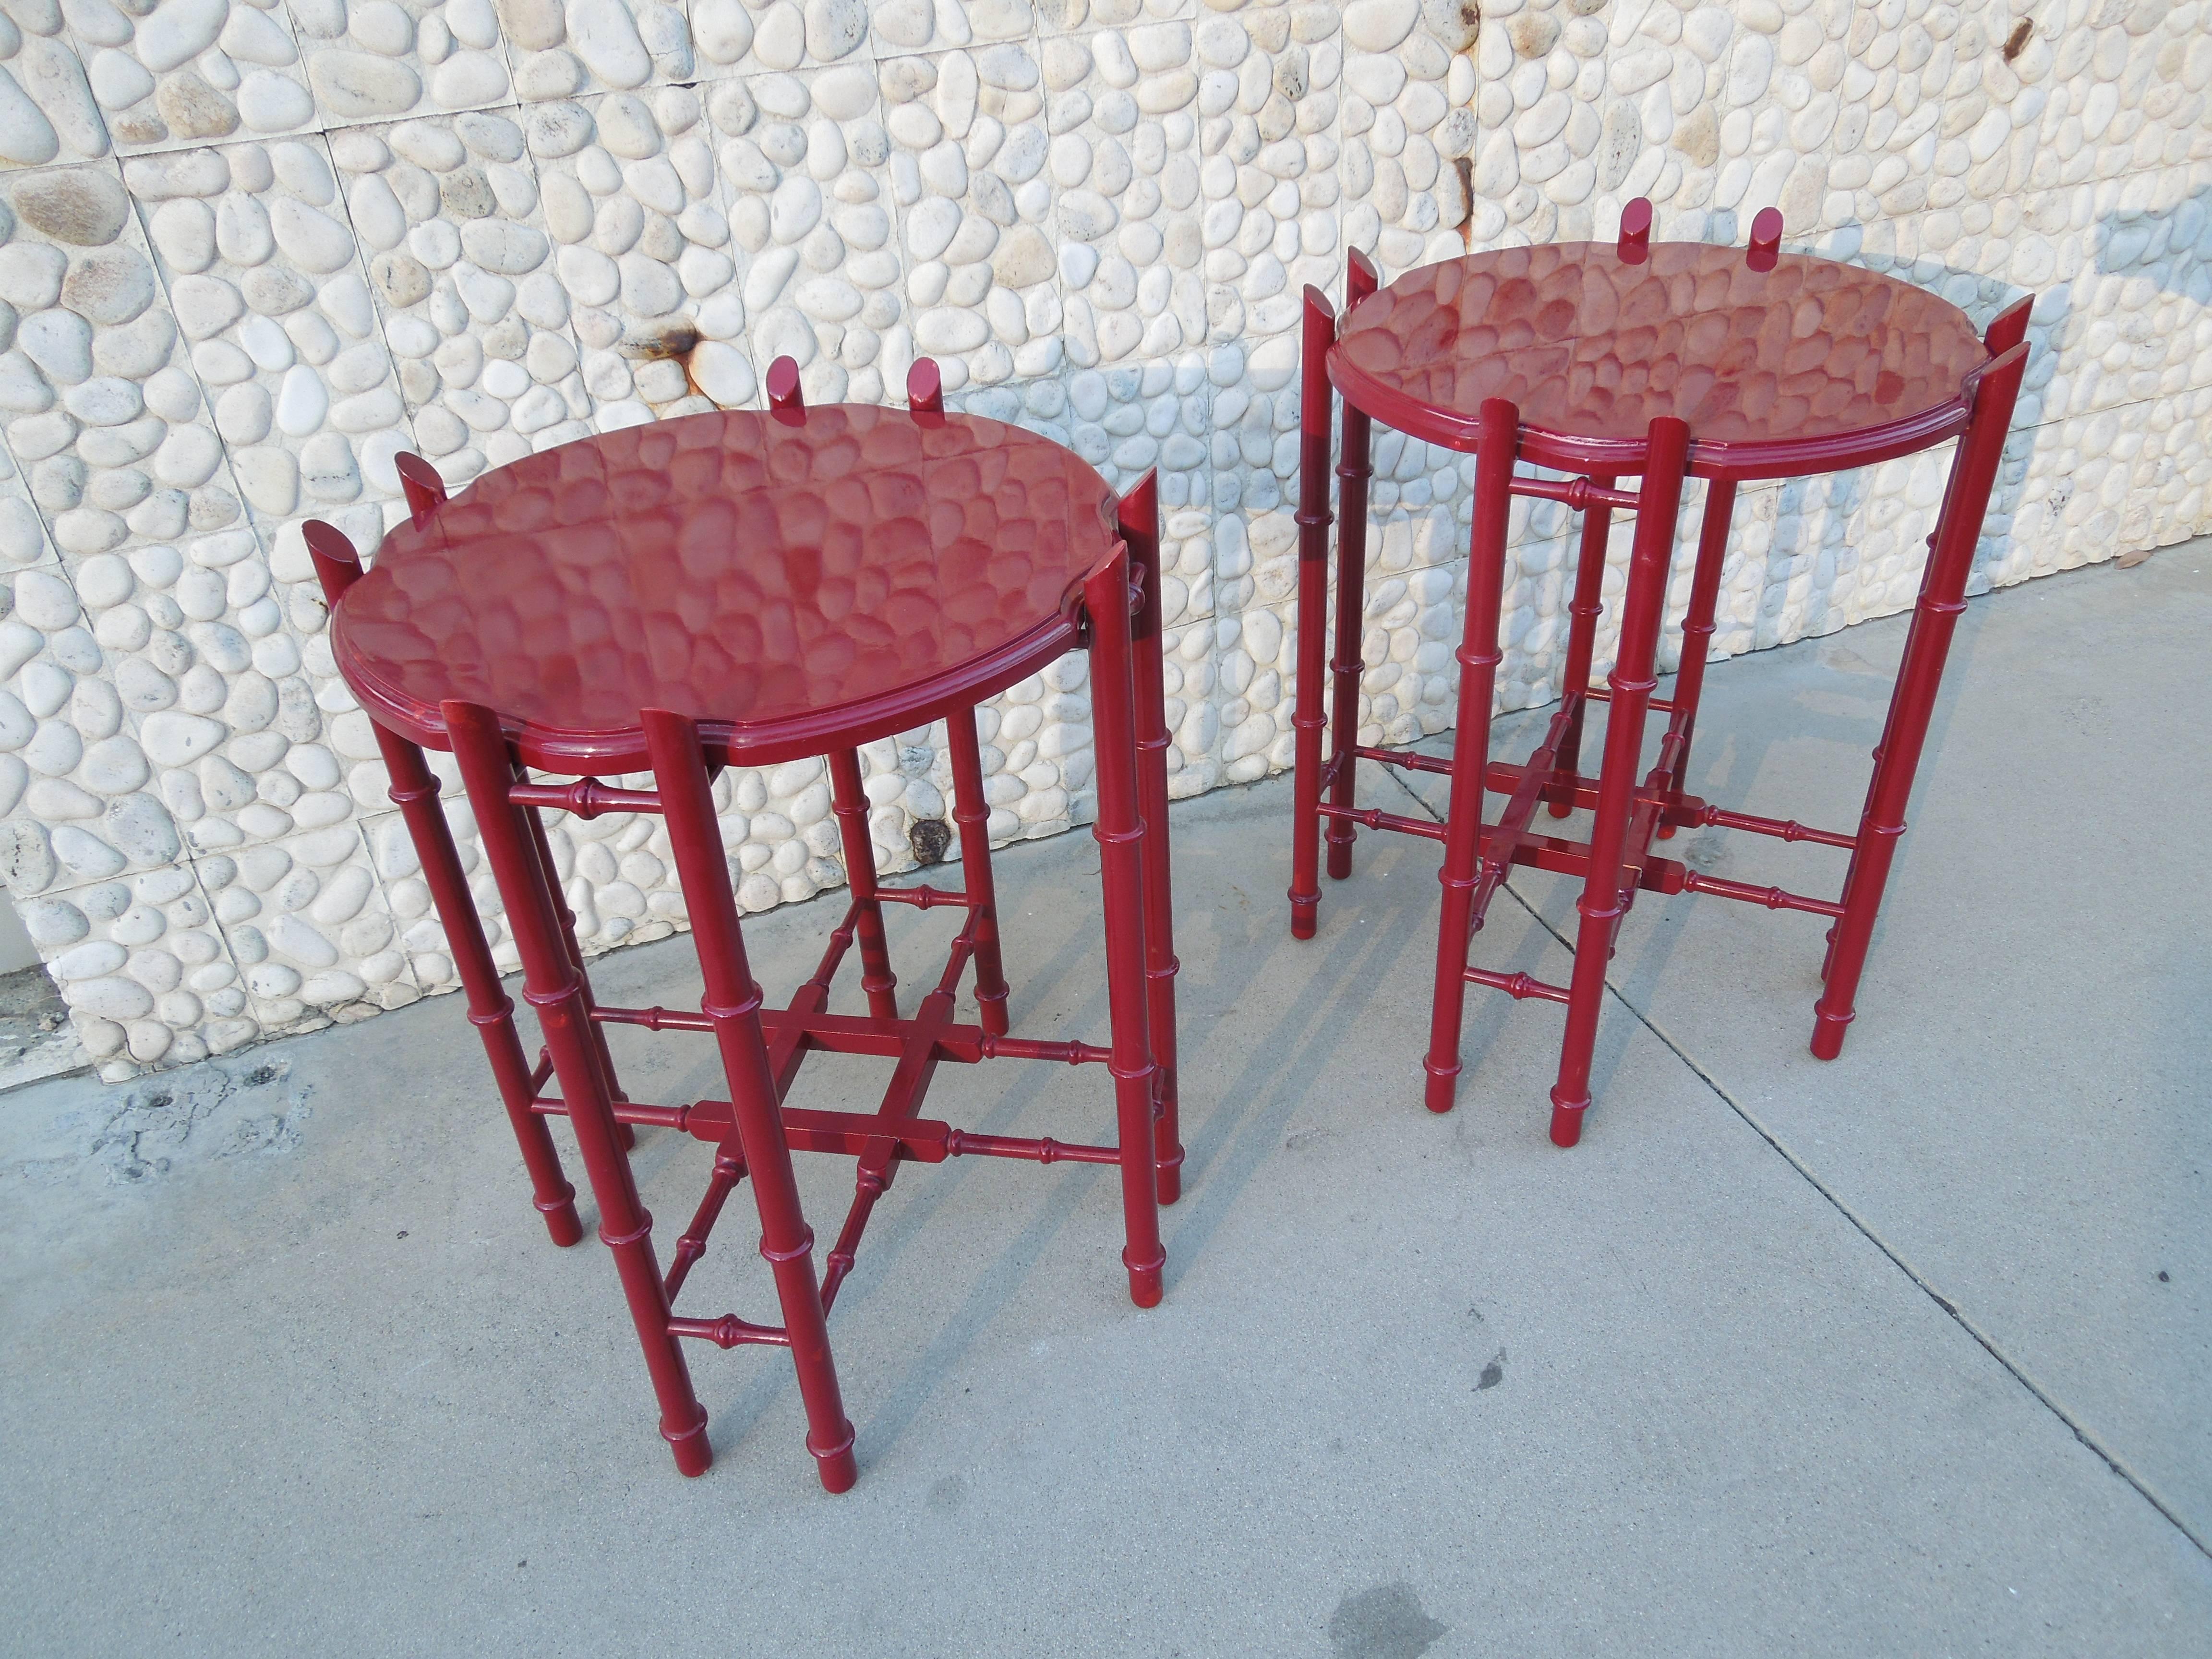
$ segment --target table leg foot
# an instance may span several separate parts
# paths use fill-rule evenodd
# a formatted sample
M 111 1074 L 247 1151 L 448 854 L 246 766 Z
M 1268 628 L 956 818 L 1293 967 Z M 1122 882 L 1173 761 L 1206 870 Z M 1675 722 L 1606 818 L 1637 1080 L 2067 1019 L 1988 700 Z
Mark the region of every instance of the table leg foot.
M 706 1433 L 707 1419 L 702 1410 L 690 1427 L 675 1432 L 663 1427 L 662 1435 L 670 1445 L 679 1473 L 690 1479 L 705 1474 L 713 1463 L 713 1453 Z
M 1156 1202 L 1163 1207 L 1175 1204 L 1182 1195 L 1181 1169 L 1186 1153 L 1179 1139 L 1179 1132 L 1170 1127 L 1164 1107 L 1156 1105 L 1154 1149 Z
M 1577 1144 L 1581 1135 L 1583 1120 L 1589 1102 L 1587 1098 L 1578 1103 L 1564 1103 L 1555 1098 L 1549 1132 L 1552 1143 L 1562 1148 L 1571 1148 Z
M 1128 1251 L 1125 1249 L 1122 1257 L 1128 1273 L 1131 1299 L 1137 1307 L 1148 1309 L 1159 1305 L 1164 1295 L 1163 1272 L 1165 1258 L 1164 1251 L 1142 1262 L 1132 1261 Z
M 581 1242 L 584 1232 L 572 1198 L 538 1204 L 551 1242 L 558 1247 L 566 1248 Z
M 808 1451 L 817 1459 L 820 1480 L 824 1491 L 834 1495 L 851 1490 L 857 1480 L 857 1466 L 854 1450 L 854 1431 L 848 1420 L 845 1425 L 843 1437 L 840 1443 L 826 1449 L 816 1449 L 810 1438 L 807 1443 Z
M 1426 1076 L 1424 1103 L 1430 1112 L 1441 1115 L 1451 1111 L 1455 1103 L 1455 1093 L 1460 1067 L 1455 1066 L 1447 1070 L 1440 1069 L 1431 1062 L 1425 1061 L 1424 1067 Z

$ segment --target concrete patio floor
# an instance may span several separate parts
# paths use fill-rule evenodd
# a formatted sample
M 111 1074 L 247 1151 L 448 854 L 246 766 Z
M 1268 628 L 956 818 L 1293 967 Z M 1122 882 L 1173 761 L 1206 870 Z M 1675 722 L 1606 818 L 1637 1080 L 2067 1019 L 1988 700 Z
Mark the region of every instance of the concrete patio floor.
M 908 1170 L 884 1203 L 831 1327 L 862 1471 L 847 1496 L 818 1490 L 785 1355 L 692 1351 L 718 1462 L 697 1483 L 673 1473 L 605 1250 L 547 1244 L 457 999 L 120 1087 L 57 1079 L 0 1098 L 0 1650 L 27 1654 L 1314 1655 L 2212 1653 L 2212 1060 L 2206 1009 L 2212 543 L 1991 595 L 1970 607 L 1849 1047 L 1832 1066 L 1807 1054 L 1822 924 L 1704 897 L 1638 905 L 1614 959 L 1586 1138 L 1566 1153 L 1544 1137 L 1559 1011 L 1472 990 L 1460 1109 L 1439 1119 L 1419 1105 L 1437 890 L 1431 844 L 1369 835 L 1310 944 L 1287 937 L 1288 782 L 1212 794 L 1175 810 L 1187 1171 L 1160 1309 L 1127 1304 L 1111 1174 L 974 1160 Z M 1716 667 L 1692 787 L 1728 804 L 1849 827 L 1905 628 L 1899 617 Z M 1075 835 L 1010 850 L 1000 861 L 1018 1031 L 1103 1033 L 1093 842 Z M 1103 1139 L 1111 1118 L 1097 1074 L 1006 1064 L 940 1071 L 932 1115 L 1004 1132 Z M 1476 943 L 1480 962 L 1563 976 L 1568 884 L 1522 872 Z M 1842 855 L 1704 830 L 1666 849 L 1736 878 L 1831 891 Z M 687 1311 L 771 1316 L 743 1195 L 683 1298 Z M 640 1099 L 722 1093 L 705 1039 L 622 1032 L 617 1057 Z M 705 1177 L 702 1148 L 646 1131 L 635 1157 L 665 1255 Z M 805 975 L 836 896 L 749 923 L 757 969 L 775 996 Z M 605 999 L 677 1002 L 698 994 L 684 938 L 599 963 Z M 793 1103 L 872 1104 L 879 1064 L 816 1059 Z M 817 1233 L 835 1230 L 851 1166 L 811 1158 L 800 1168 Z M 941 915 L 895 917 L 910 989 L 947 931 Z M 1415 811 L 1409 793 L 1378 780 L 1368 799 Z

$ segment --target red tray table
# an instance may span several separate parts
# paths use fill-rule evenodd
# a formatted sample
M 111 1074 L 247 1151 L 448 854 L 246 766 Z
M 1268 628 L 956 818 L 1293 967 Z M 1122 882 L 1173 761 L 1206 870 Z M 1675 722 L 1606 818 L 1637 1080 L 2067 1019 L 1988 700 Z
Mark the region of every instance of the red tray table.
M 1637 892 L 1702 892 L 1831 919 L 1811 1050 L 1823 1060 L 1839 1054 L 2026 362 L 2029 298 L 2007 307 L 1978 339 L 1965 313 L 1938 296 L 1871 271 L 1780 250 L 1781 216 L 1770 208 L 1756 219 L 1748 250 L 1650 241 L 1650 204 L 1630 204 L 1618 242 L 1535 246 L 1480 254 L 1412 270 L 1384 289 L 1363 256 L 1351 255 L 1342 322 L 1310 287 L 1304 313 L 1291 933 L 1314 934 L 1323 825 L 1332 878 L 1349 877 L 1357 824 L 1442 840 L 1443 886 L 1425 1103 L 1441 1113 L 1455 1103 L 1464 988 L 1471 983 L 1565 1006 L 1567 1024 L 1552 1103 L 1551 1139 L 1571 1146 L 1581 1133 L 1607 959 Z M 1724 809 L 1684 788 L 1736 488 L 1746 481 L 1832 472 L 1911 454 L 1956 438 L 1959 441 L 1860 824 L 1850 834 Z M 1455 750 L 1449 760 L 1358 743 L 1358 706 L 1371 424 L 1376 422 L 1478 459 Z M 1561 704 L 1535 752 L 1518 766 L 1488 758 L 1509 510 L 1514 495 L 1561 501 L 1583 515 Z M 1583 877 L 1570 984 L 1468 965 L 1471 935 L 1515 864 Z M 1850 851 L 1836 900 L 1711 877 L 1653 852 L 1653 842 L 1692 824 L 1720 826 Z M 1656 661 L 1685 478 L 1709 480 L 1674 695 L 1656 699 Z M 1446 824 L 1358 806 L 1354 775 L 1358 759 L 1451 776 Z M 1611 516 L 1637 514 L 1615 663 L 1602 690 L 1589 684 Z M 1334 394 L 1343 395 L 1334 649 L 1326 666 L 1331 428 Z M 1599 775 L 1578 769 L 1583 723 L 1591 702 L 1610 704 Z M 1587 842 L 1538 833 L 1538 803 L 1555 817 L 1594 812 Z M 1650 770 L 1642 770 L 1650 714 L 1666 720 Z M 1485 793 L 1505 798 L 1496 820 L 1483 818 Z
M 872 1210 L 903 1163 L 974 1155 L 1119 1167 L 1132 1299 L 1157 1304 L 1164 1261 L 1156 1207 L 1179 1194 L 1157 496 L 1150 476 L 1119 501 L 1090 466 L 1036 434 L 944 410 L 934 364 L 915 364 L 908 409 L 802 405 L 793 362 L 770 367 L 769 411 L 701 414 L 566 444 L 487 474 L 451 499 L 427 462 L 402 456 L 411 517 L 386 537 L 368 574 L 340 532 L 313 522 L 307 537 L 333 607 L 332 647 L 343 676 L 371 717 L 550 1236 L 566 1246 L 582 1232 L 545 1116 L 570 1119 L 679 1469 L 701 1474 L 712 1458 L 682 1343 L 790 1348 L 823 1486 L 844 1491 L 856 1470 L 825 1325 Z M 1010 1036 L 974 707 L 1078 647 L 1090 653 L 1111 1044 Z M 750 974 L 710 790 L 717 772 L 827 754 L 851 897 L 817 969 L 785 1007 L 769 1007 Z M 605 1007 L 594 1000 L 539 816 L 544 809 L 664 814 L 706 985 L 699 1009 Z M 919 1115 L 937 1066 L 995 1058 L 1104 1065 L 1111 1075 L 1119 1136 L 1112 1146 L 974 1133 Z M 859 746 L 941 719 L 947 720 L 963 882 L 959 891 L 878 880 Z M 728 1197 L 750 1180 L 781 1322 L 677 1314 L 673 1305 Z M 422 750 L 455 755 L 546 1046 L 534 1065 L 526 1055 Z M 657 1106 L 626 1097 L 604 1041 L 609 1024 L 713 1034 L 730 1098 Z M 663 1270 L 625 1152 L 637 1124 L 676 1127 L 716 1147 L 705 1195 Z M 934 988 L 902 1013 L 882 921 L 888 903 L 956 909 L 962 921 Z M 781 1103 L 813 1051 L 878 1055 L 891 1072 L 875 1113 L 791 1109 Z M 792 1150 L 854 1157 L 855 1196 L 819 1280 L 792 1169 Z M 857 945 L 866 1013 L 830 1012 L 837 969 Z M 953 1018 L 957 988 L 972 966 L 978 1023 Z M 649 790 L 603 781 L 649 770 Z

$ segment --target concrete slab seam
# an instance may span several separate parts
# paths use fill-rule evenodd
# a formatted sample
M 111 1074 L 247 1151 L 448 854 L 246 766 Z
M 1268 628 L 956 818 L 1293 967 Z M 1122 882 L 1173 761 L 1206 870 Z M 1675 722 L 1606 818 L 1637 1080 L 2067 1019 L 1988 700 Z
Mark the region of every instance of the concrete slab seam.
M 1608 972 L 1605 982 L 1607 992 L 1845 1219 L 2098 1457 L 2206 1556 L 2212 1559 L 2212 1541 L 2191 1527 L 2179 1511 L 2083 1421 L 2014 1359 L 1820 1176 L 1781 1138 L 1731 1093 L 1720 1080 L 1667 1030 L 1630 1000 Z M 1542 930 L 1571 952 L 1573 945 L 1509 879 L 1503 888 Z M 1445 821 L 1390 768 L 1380 769 L 1422 814 L 1440 823 Z

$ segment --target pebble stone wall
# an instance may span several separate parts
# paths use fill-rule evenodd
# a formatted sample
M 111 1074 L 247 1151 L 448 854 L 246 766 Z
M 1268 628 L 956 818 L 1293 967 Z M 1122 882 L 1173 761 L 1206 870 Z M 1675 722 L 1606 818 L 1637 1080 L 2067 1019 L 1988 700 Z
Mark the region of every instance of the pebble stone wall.
M 1304 283 L 1337 291 L 1347 245 L 1395 271 L 1468 248 L 1612 235 L 1622 203 L 1650 195 L 1662 237 L 1741 240 L 1753 210 L 1778 204 L 1792 241 L 1939 289 L 1982 319 L 2033 289 L 2036 354 L 1980 561 L 1984 587 L 2204 532 L 2212 469 L 2212 12 L 2205 0 L 0 0 L 0 868 L 103 1076 L 119 1078 L 451 988 L 454 975 L 362 715 L 336 677 L 298 526 L 324 515 L 371 547 L 396 508 L 395 452 L 432 456 L 451 483 L 581 434 L 753 400 L 766 362 L 793 354 L 811 400 L 886 398 L 918 352 L 939 358 L 955 404 L 1047 431 L 1123 483 L 1158 466 L 1164 501 L 1175 792 L 1255 778 L 1288 762 L 1296 324 Z M 1717 646 L 1732 653 L 1905 607 L 1946 464 L 1935 455 L 1865 473 L 1750 490 L 1739 511 Z M 1364 717 L 1369 739 L 1407 740 L 1447 723 L 1464 558 L 1468 464 L 1386 434 L 1378 441 Z M 994 836 L 1041 836 L 1085 819 L 1092 799 L 1084 669 L 1070 659 L 982 713 Z M 727 845 L 744 905 L 760 909 L 842 881 L 823 769 L 812 762 L 722 780 Z M 684 915 L 657 820 L 556 821 L 551 843 L 589 950 L 668 933 Z M 1504 702 L 1556 696 L 1570 524 L 1562 508 L 1516 503 Z M 914 731 L 866 755 L 879 860 L 909 865 L 915 822 L 945 816 L 942 731 Z

